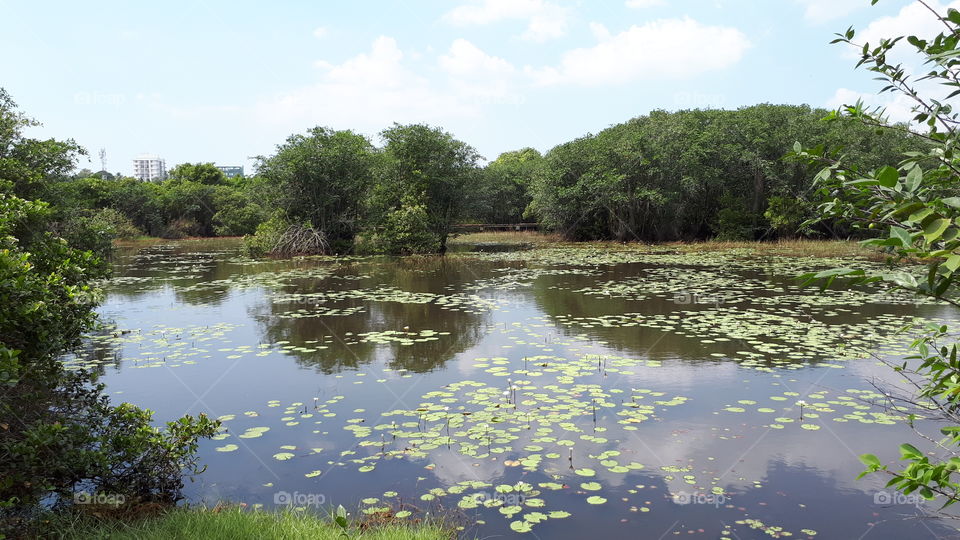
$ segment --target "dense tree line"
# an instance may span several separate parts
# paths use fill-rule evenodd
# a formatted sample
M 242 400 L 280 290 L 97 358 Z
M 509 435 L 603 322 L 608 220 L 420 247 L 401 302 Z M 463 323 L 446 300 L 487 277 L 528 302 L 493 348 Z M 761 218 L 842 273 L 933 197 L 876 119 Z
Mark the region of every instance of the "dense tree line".
M 62 216 L 61 228 L 79 246 L 94 247 L 97 239 L 79 237 L 77 224 L 92 223 L 116 236 L 150 235 L 164 237 L 250 235 L 247 245 L 253 252 L 294 253 L 324 252 L 427 253 L 442 251 L 457 222 L 504 223 L 535 222 L 572 240 L 661 241 L 707 239 L 770 239 L 786 236 L 845 237 L 852 232 L 839 222 L 822 221 L 813 228 L 802 227 L 816 213 L 811 200 L 812 174 L 807 165 L 783 159 L 796 142 L 817 141 L 842 149 L 844 159 L 867 171 L 908 151 L 924 150 L 925 142 L 896 129 L 880 130 L 848 117 L 826 122 L 829 111 L 802 106 L 764 104 L 735 110 L 658 111 L 554 147 L 544 155 L 530 148 L 505 153 L 484 165 L 475 149 L 439 128 L 420 124 L 395 125 L 380 133 L 380 147 L 362 134 L 319 127 L 290 137 L 270 156 L 259 156 L 254 177 L 228 179 L 211 164 L 181 164 L 163 182 L 146 182 L 103 174 L 67 176 L 64 163 L 50 163 L 55 181 L 23 183 L 17 195 L 47 199 Z
M 812 209 L 803 203 L 811 191 L 813 175 L 806 165 L 783 159 L 797 141 L 819 141 L 835 146 L 842 145 L 847 160 L 869 170 L 923 144 L 894 130 L 881 132 L 854 120 L 823 122 L 829 111 L 784 105 L 760 105 L 733 110 L 658 111 L 549 150 L 530 179 L 531 211 L 543 225 L 573 240 L 611 239 L 652 241 L 708 238 L 755 239 L 804 234 L 845 235 L 847 231 L 825 222 L 818 231 L 800 231 L 801 223 L 811 216 Z
M 99 175 L 62 177 L 50 182 L 31 195 L 53 203 L 65 220 L 84 218 L 115 229 L 115 234 L 121 237 L 143 235 L 171 238 L 180 238 L 188 236 L 227 236 L 251 234 L 266 217 L 266 212 L 259 203 L 258 178 L 242 178 L 230 179 L 210 163 L 186 164 L 176 165 L 171 171 L 167 180 L 160 182 L 143 182 L 134 178 Z

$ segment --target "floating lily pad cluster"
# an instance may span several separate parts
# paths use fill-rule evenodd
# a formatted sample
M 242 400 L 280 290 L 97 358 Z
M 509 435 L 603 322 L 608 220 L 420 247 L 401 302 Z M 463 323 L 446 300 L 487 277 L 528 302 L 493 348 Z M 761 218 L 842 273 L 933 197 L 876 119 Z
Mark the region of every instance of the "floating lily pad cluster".
M 389 259 L 311 257 L 279 262 L 230 257 L 226 278 L 198 280 L 224 262 L 227 250 L 185 255 L 161 248 L 122 263 L 121 275 L 106 284 L 121 289 L 161 286 L 175 292 L 257 290 L 275 319 L 341 318 L 322 327 L 311 321 L 284 321 L 316 330 L 316 334 L 261 343 L 233 324 L 176 327 L 158 326 L 91 337 L 89 350 L 66 361 L 71 370 L 115 364 L 122 349 L 124 368 L 183 367 L 205 360 L 253 360 L 268 365 L 299 353 L 342 354 L 345 346 L 368 344 L 406 353 L 452 341 L 458 336 L 393 319 L 375 328 L 336 327 L 350 316 L 375 310 L 378 303 L 486 314 L 471 330 L 491 338 L 448 363 L 449 369 L 419 380 L 388 362 L 323 376 L 317 396 L 284 396 L 220 416 L 223 426 L 208 448 L 221 460 L 240 460 L 255 452 L 258 460 L 302 481 L 325 486 L 330 471 L 379 481 L 395 469 L 428 471 L 361 494 L 361 513 L 406 518 L 430 503 L 502 520 L 501 527 L 520 534 L 588 508 L 612 512 L 623 502 L 636 519 L 657 508 L 651 503 L 681 489 L 729 496 L 732 483 L 714 457 L 691 456 L 654 462 L 638 457 L 654 432 L 671 448 L 697 443 L 681 429 L 698 416 L 725 421 L 702 432 L 731 447 L 749 431 L 783 430 L 814 438 L 828 435 L 817 430 L 853 422 L 872 432 L 905 421 L 904 411 L 889 405 L 884 394 L 856 388 L 785 391 L 787 380 L 808 366 L 842 369 L 871 353 L 902 356 L 906 339 L 877 329 L 897 329 L 913 321 L 911 315 L 889 313 L 858 314 L 861 305 L 919 303 L 876 286 L 818 294 L 800 287 L 792 276 L 819 267 L 840 266 L 848 260 L 756 258 L 744 250 L 713 251 L 692 256 L 674 249 L 627 246 L 623 248 L 584 246 L 539 247 L 526 251 L 447 255 L 449 260 L 494 267 L 441 288 L 377 282 L 388 267 L 422 279 L 438 269 Z M 777 394 L 697 394 L 673 380 L 679 362 L 606 342 L 610 329 L 668 335 L 701 344 L 705 368 L 721 367 L 736 373 L 737 380 L 777 381 Z M 813 528 L 790 532 L 753 518 L 758 514 L 729 505 L 745 519 L 725 522 L 721 539 L 750 528 L 775 537 L 818 534 Z M 515 300 L 549 302 L 554 294 L 588 302 L 593 312 L 563 313 L 563 301 L 553 314 L 511 309 Z M 392 385 L 398 400 L 385 411 L 363 402 L 382 385 Z M 452 461 L 478 471 L 476 480 L 453 480 L 442 474 Z M 763 476 L 738 473 L 741 485 L 758 489 L 768 483 Z M 369 383 L 354 393 L 334 386 L 340 382 Z
M 726 412 L 741 413 L 751 410 L 773 417 L 767 426 L 774 429 L 781 429 L 794 425 L 807 430 L 815 431 L 820 429 L 823 422 L 827 420 L 840 423 L 857 422 L 864 424 L 893 425 L 900 421 L 906 421 L 905 407 L 893 404 L 889 396 L 869 390 L 849 389 L 832 399 L 826 396 L 832 392 L 824 389 L 819 389 L 804 396 L 797 392 L 789 391 L 779 395 L 770 396 L 770 402 L 765 404 L 752 400 L 739 400 L 736 405 L 728 405 L 722 409 Z
M 881 314 L 866 322 L 830 324 L 795 314 L 781 314 L 757 309 L 732 306 L 692 310 L 680 310 L 666 314 L 652 314 L 632 313 L 594 317 L 556 316 L 558 323 L 568 327 L 589 328 L 619 328 L 640 327 L 651 328 L 691 338 L 707 344 L 730 342 L 741 346 L 742 350 L 731 353 L 712 353 L 719 357 L 747 359 L 762 359 L 773 364 L 778 360 L 786 364 L 821 359 L 841 360 L 863 358 L 868 351 L 882 350 L 889 353 L 904 354 L 908 352 L 908 345 L 903 336 L 895 333 L 901 328 L 915 322 L 915 317 Z

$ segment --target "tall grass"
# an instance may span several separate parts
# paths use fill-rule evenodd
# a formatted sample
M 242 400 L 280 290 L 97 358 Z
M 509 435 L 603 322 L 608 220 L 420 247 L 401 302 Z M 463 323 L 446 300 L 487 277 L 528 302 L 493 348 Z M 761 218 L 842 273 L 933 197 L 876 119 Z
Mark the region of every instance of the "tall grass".
M 333 521 L 306 512 L 288 511 L 250 511 L 236 507 L 207 509 L 178 509 L 153 517 L 120 520 L 98 518 L 82 514 L 52 517 L 40 532 L 42 537 L 80 540 L 103 539 L 130 540 L 210 539 L 255 539 L 274 540 L 301 539 L 342 540 L 346 538 L 369 540 L 437 540 L 454 538 L 456 534 L 454 530 L 438 521 L 410 524 L 399 522 L 379 524 L 351 524 L 347 531 L 348 537 Z
M 447 243 L 453 245 L 460 244 L 485 243 L 510 244 L 534 244 L 557 243 L 564 241 L 559 234 L 551 233 L 545 233 L 533 231 L 489 231 L 485 232 L 464 233 L 451 237 Z
M 673 242 L 658 244 L 606 241 L 575 243 L 566 243 L 559 234 L 530 231 L 492 231 L 460 234 L 449 241 L 450 244 L 488 243 L 511 244 L 528 244 L 543 245 L 564 243 L 571 246 L 611 247 L 642 250 L 669 248 L 685 252 L 723 251 L 736 249 L 751 251 L 758 255 L 823 257 L 863 257 L 881 261 L 886 257 L 877 250 L 861 247 L 857 241 L 831 240 L 792 239 L 759 242 L 753 241 L 725 241 L 713 240 L 690 242 Z
M 741 249 L 751 251 L 759 255 L 797 256 L 816 257 L 862 257 L 877 260 L 885 260 L 885 255 L 877 250 L 861 246 L 858 242 L 850 240 L 785 239 L 781 240 L 760 242 L 750 241 L 720 241 L 716 240 L 690 243 L 672 243 L 667 245 L 675 246 L 680 250 L 689 252 L 708 251 L 719 251 L 735 249 Z

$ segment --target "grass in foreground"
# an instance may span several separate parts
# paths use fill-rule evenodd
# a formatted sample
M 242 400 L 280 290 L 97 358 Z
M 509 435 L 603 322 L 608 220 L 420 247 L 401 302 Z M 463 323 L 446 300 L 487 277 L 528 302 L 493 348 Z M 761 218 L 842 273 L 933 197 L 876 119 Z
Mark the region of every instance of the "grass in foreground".
M 348 536 L 331 520 L 307 512 L 285 511 L 251 511 L 236 507 L 222 508 L 213 509 L 181 508 L 154 517 L 120 520 L 81 515 L 55 517 L 48 522 L 48 529 L 41 532 L 43 537 L 69 539 L 165 540 L 172 539 L 299 539 L 303 538 L 336 540 L 345 538 L 371 540 L 435 540 L 455 538 L 456 534 L 453 528 L 440 522 L 351 524 L 347 530 Z

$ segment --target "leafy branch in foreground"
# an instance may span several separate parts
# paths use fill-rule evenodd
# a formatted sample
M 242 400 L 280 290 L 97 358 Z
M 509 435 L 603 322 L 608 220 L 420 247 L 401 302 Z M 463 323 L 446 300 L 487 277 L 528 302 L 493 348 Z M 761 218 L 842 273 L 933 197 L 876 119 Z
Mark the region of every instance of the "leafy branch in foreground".
M 848 283 L 889 282 L 901 288 L 960 307 L 960 159 L 957 128 L 960 122 L 949 101 L 960 93 L 960 12 L 951 8 L 942 15 L 922 1 L 944 29 L 934 37 L 904 36 L 883 39 L 877 44 L 855 44 L 856 32 L 851 27 L 833 42 L 857 46 L 861 54 L 857 67 L 866 66 L 884 85 L 880 92 L 907 96 L 914 104 L 911 124 L 891 124 L 881 108 L 869 109 L 861 102 L 843 107 L 827 119 L 856 118 L 868 125 L 905 132 L 925 142 L 926 150 L 906 153 L 900 163 L 865 171 L 847 165 L 844 154 L 821 146 L 805 149 L 798 143 L 789 157 L 820 168 L 814 182 L 821 201 L 818 219 L 835 219 L 857 228 L 874 229 L 885 233 L 862 244 L 879 247 L 890 253 L 891 263 L 907 259 L 924 262 L 928 268 L 922 275 L 894 268 L 879 273 L 857 268 L 838 268 L 803 276 L 808 282 L 819 281 L 825 288 L 840 278 Z M 901 404 L 896 409 L 909 411 L 910 425 L 940 453 L 925 453 L 909 443 L 900 446 L 900 459 L 907 464 L 901 468 L 886 465 L 873 453 L 860 456 L 867 468 L 862 475 L 879 472 L 892 476 L 887 484 L 906 494 L 917 493 L 926 499 L 942 501 L 942 509 L 960 501 L 960 482 L 956 481 L 960 464 L 960 361 L 957 357 L 957 338 L 944 326 L 934 326 L 911 344 L 916 353 L 899 364 L 887 363 L 911 385 L 903 395 L 886 394 Z M 914 77 L 911 69 L 890 59 L 901 55 L 908 46 L 923 60 L 924 72 Z M 913 420 L 920 418 L 932 419 L 946 425 L 935 439 L 921 432 Z M 945 97 L 937 93 L 945 88 Z
M 81 345 L 83 334 L 96 328 L 97 319 L 94 310 L 100 297 L 93 281 L 106 275 L 105 253 L 82 249 L 66 238 L 56 219 L 56 209 L 45 202 L 23 198 L 16 193 L 37 190 L 49 177 L 73 162 L 73 145 L 24 138 L 21 129 L 32 124 L 16 111 L 12 102 L 0 88 L 0 533 L 33 538 L 35 519 L 44 509 L 70 507 L 89 491 L 107 495 L 121 504 L 158 503 L 169 506 L 181 497 L 183 478 L 203 471 L 196 456 L 198 440 L 215 434 L 220 422 L 204 417 L 185 416 L 160 428 L 152 423 L 152 413 L 129 404 L 113 405 L 92 370 L 67 370 L 60 357 Z M 92 222 L 77 222 L 74 232 L 78 238 L 100 238 L 105 233 Z

